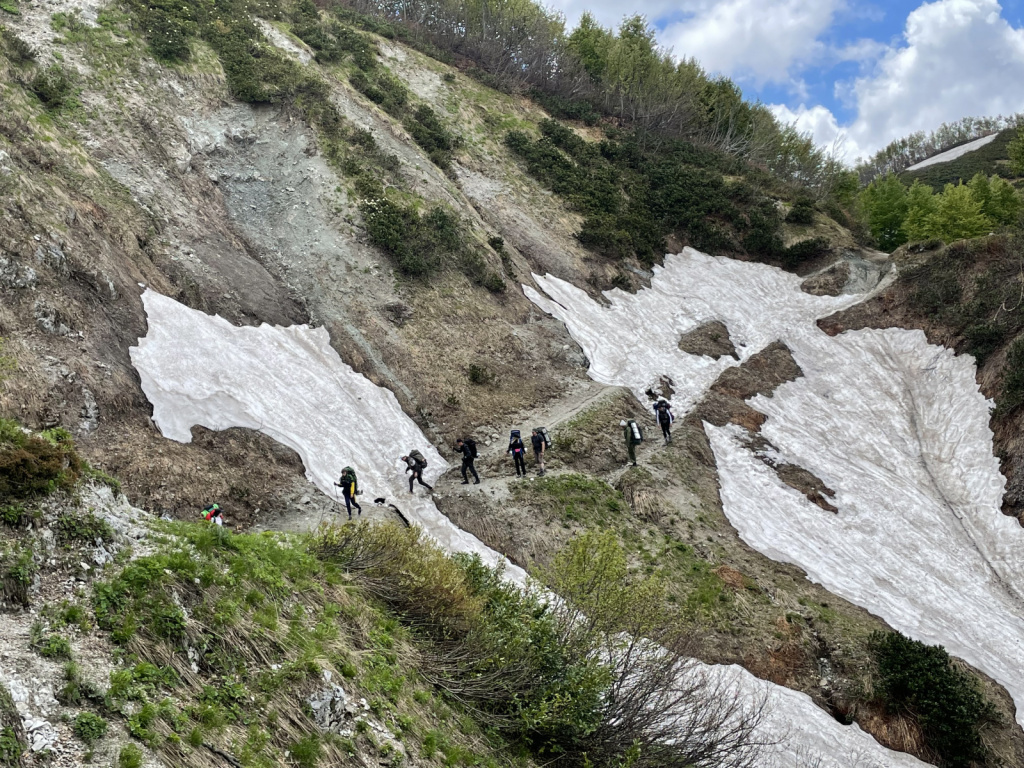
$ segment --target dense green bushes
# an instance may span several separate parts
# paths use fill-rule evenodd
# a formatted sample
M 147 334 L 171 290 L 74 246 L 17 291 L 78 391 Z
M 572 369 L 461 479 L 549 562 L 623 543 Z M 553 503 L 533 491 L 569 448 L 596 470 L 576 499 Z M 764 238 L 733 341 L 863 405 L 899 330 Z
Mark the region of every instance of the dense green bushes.
M 505 283 L 499 274 L 490 269 L 486 261 L 473 247 L 466 244 L 467 237 L 462 222 L 444 206 L 437 205 L 422 214 L 414 203 L 403 203 L 386 196 L 378 189 L 360 204 L 368 235 L 373 243 L 391 257 L 400 273 L 410 277 L 424 278 L 445 267 L 452 267 L 462 270 L 471 280 L 493 292 L 505 291 Z
M 929 745 L 941 758 L 942 764 L 951 768 L 965 768 L 975 762 L 985 763 L 986 751 L 981 738 L 981 729 L 996 718 L 995 707 L 984 698 L 977 680 L 968 673 L 956 667 L 942 646 L 928 646 L 895 632 L 875 633 L 872 638 L 872 649 L 878 665 L 876 692 L 889 709 L 914 717 L 921 727 Z
M 996 228 L 1017 224 L 1024 202 L 1013 186 L 998 176 L 987 177 L 979 172 L 966 184 L 947 184 L 941 193 L 935 195 L 931 188 L 916 181 L 908 189 L 896 176 L 891 174 L 873 181 L 861 192 L 860 201 L 867 216 L 869 229 L 881 248 L 889 252 L 905 242 L 938 239 L 946 242 L 985 234 Z
M 71 488 L 81 475 L 82 463 L 75 450 L 69 432 L 58 429 L 35 434 L 25 433 L 15 421 L 0 419 L 0 497 L 11 501 L 49 494 L 55 490 Z
M 761 258 L 775 258 L 782 252 L 781 221 L 770 202 L 757 203 L 759 196 L 744 181 L 726 182 L 725 174 L 738 175 L 744 167 L 736 160 L 683 141 L 664 142 L 654 149 L 643 146 L 634 135 L 614 132 L 599 143 L 588 143 L 557 121 L 545 120 L 540 125 L 541 137 L 535 140 L 521 130 L 507 133 L 505 143 L 524 162 L 528 172 L 586 216 L 577 237 L 588 248 L 613 257 L 635 256 L 647 263 L 663 252 L 666 234 L 683 234 L 694 247 L 707 251 L 746 252 Z M 743 249 L 736 241 L 742 235 Z

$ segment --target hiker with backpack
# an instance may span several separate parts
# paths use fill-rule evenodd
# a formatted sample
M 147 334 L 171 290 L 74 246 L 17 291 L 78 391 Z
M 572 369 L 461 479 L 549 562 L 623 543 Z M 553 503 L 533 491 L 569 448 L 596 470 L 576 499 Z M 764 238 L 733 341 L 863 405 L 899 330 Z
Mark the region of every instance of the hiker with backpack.
M 202 511 L 205 520 L 212 522 L 218 526 L 223 526 L 223 512 L 217 503 L 205 505 Z
M 427 461 L 423 455 L 417 450 L 412 450 L 408 456 L 402 456 L 401 458 L 406 464 L 406 473 L 411 470 L 412 474 L 409 480 L 409 485 L 410 493 L 413 493 L 413 485 L 414 481 L 418 481 L 420 485 L 425 486 L 429 491 L 433 490 L 432 486 L 424 482 L 422 474 L 427 465 Z
M 665 445 L 672 443 L 671 432 L 671 426 L 674 421 L 674 415 L 671 410 L 671 406 L 664 397 L 660 397 L 653 405 L 657 420 L 662 429 Z
M 355 471 L 352 467 L 346 466 L 342 471 L 339 481 L 333 484 L 340 488 L 345 502 L 349 520 L 352 520 L 352 507 L 355 507 L 359 516 L 361 516 L 361 508 L 355 498 L 359 493 Z
M 532 429 L 531 442 L 535 460 L 535 464 L 538 468 L 538 476 L 542 476 L 545 474 L 544 459 L 544 453 L 546 449 L 546 441 L 544 432 L 539 428 Z
M 462 460 L 461 471 L 463 479 L 462 484 L 469 484 L 467 474 L 467 470 L 474 476 L 474 484 L 479 484 L 480 480 L 474 466 L 474 462 L 478 455 L 476 443 L 472 438 L 460 439 L 456 440 L 455 451 L 462 454 Z
M 621 420 L 619 425 L 623 427 L 623 433 L 629 459 L 633 466 L 637 466 L 635 450 L 635 446 L 641 443 L 643 439 L 640 427 L 634 420 Z
M 515 464 L 517 477 L 525 477 L 527 473 L 525 465 L 525 447 L 521 437 L 520 429 L 511 430 L 508 451 L 506 452 L 512 454 Z

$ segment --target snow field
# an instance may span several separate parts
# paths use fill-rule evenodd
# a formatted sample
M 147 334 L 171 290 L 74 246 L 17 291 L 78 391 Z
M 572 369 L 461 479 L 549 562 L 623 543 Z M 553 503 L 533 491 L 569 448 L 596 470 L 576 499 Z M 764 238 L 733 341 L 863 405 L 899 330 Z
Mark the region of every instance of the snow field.
M 995 140 L 998 136 L 998 132 L 986 136 L 938 154 L 926 159 L 907 168 L 906 171 L 912 171 L 933 165 L 954 160 L 968 153 L 979 149 Z
M 377 386 L 347 366 L 330 346 L 327 331 L 305 327 L 237 327 L 222 318 L 205 315 L 148 289 L 142 296 L 150 329 L 130 356 L 140 374 L 143 390 L 153 405 L 155 422 L 167 438 L 189 443 L 193 424 L 219 430 L 239 426 L 258 430 L 298 451 L 311 481 L 323 492 L 333 496 L 333 482 L 344 465 L 355 466 L 367 496 L 384 495 L 394 498 L 409 519 L 418 524 L 448 552 L 476 552 L 490 565 L 504 564 L 506 575 L 522 583 L 525 573 L 448 521 L 424 494 L 410 498 L 400 456 L 417 447 L 429 460 L 428 478 L 435 478 L 448 466 L 400 406 L 392 392 Z M 693 672 L 739 688 L 753 702 L 766 695 L 769 709 L 761 729 L 765 740 L 776 744 L 766 757 L 765 768 L 919 768 L 925 764 L 910 756 L 885 749 L 858 728 L 842 726 L 801 693 L 761 681 L 739 666 L 696 665 Z M 758 334 L 752 319 L 750 347 L 771 335 Z
M 850 300 L 810 297 L 799 290 L 799 278 L 768 266 L 709 257 L 689 249 L 667 258 L 648 288 L 633 296 L 609 291 L 610 307 L 603 307 L 580 291 L 550 277 L 537 280 L 550 299 L 527 288 L 527 295 L 566 324 L 593 361 L 591 377 L 631 388 L 638 397 L 665 373 L 684 389 L 673 400 L 688 407 L 706 391 L 711 360 L 679 352 L 677 338 L 697 319 L 723 321 L 733 338 L 746 342 L 740 354 L 743 359 L 777 339 L 786 344 L 805 375 L 749 402 L 768 417 L 761 432 L 780 452 L 768 458 L 803 466 L 836 492 L 837 515 L 826 513 L 780 481 L 775 473 L 744 446 L 740 428 L 705 426 L 716 456 L 724 511 L 746 542 L 771 558 L 795 564 L 831 591 L 873 612 L 910 637 L 945 647 L 1002 683 L 1017 703 L 1018 722 L 1024 722 L 1024 591 L 1015 577 L 1024 571 L 1024 530 L 999 511 L 1005 483 L 992 452 L 992 435 L 988 425 L 991 404 L 978 390 L 973 359 L 927 343 L 922 332 L 896 329 L 848 332 L 831 339 L 813 323 Z M 653 316 L 675 331 L 647 332 Z

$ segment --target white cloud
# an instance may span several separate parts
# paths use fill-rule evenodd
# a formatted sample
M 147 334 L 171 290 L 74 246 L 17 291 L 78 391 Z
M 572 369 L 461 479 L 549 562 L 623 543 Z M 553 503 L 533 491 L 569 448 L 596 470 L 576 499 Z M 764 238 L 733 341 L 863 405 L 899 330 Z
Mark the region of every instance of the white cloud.
M 721 0 L 695 11 L 691 18 L 668 26 L 659 37 L 680 57 L 695 57 L 707 71 L 752 81 L 759 85 L 769 82 L 791 82 L 790 70 L 798 63 L 807 63 L 826 54 L 827 49 L 817 38 L 831 26 L 836 12 L 845 5 L 843 0 Z
M 852 163 L 856 158 L 862 154 L 862 150 L 850 136 L 847 130 L 840 126 L 834 114 L 826 107 L 819 105 L 808 107 L 802 104 L 795 110 L 784 105 L 774 104 L 768 107 L 780 121 L 786 124 L 794 124 L 798 131 L 811 134 L 817 144 L 834 151 L 840 158 Z
M 992 116 L 1024 111 L 1024 31 L 1013 27 L 1003 18 L 998 0 L 939 0 L 921 5 L 908 16 L 902 44 L 887 48 L 871 71 L 850 84 L 837 84 L 836 95 L 843 103 L 857 111 L 852 124 L 843 128 L 826 106 L 801 106 L 795 109 L 780 105 L 770 107 L 779 119 L 812 133 L 818 145 L 831 145 L 838 135 L 846 133 L 845 156 L 848 161 L 871 154 L 891 141 L 919 130 L 927 131 L 965 116 Z M 871 55 L 870 45 L 862 48 Z
M 904 34 L 906 45 L 892 49 L 882 57 L 871 74 L 855 81 L 851 92 L 857 106 L 857 117 L 849 132 L 866 151 L 874 151 L 894 139 L 917 130 L 930 130 L 964 116 L 1005 114 L 1024 110 L 1024 30 L 1014 29 L 1001 15 L 1001 8 L 997 0 L 940 0 L 923 4 L 908 16 Z

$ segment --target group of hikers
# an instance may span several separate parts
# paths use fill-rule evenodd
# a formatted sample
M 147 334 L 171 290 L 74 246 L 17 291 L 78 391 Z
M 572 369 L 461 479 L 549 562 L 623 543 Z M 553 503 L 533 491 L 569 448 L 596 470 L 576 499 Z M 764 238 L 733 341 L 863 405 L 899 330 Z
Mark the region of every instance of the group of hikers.
M 354 467 L 345 466 L 335 486 L 339 489 L 350 520 L 354 508 L 358 516 L 362 510 L 357 498 L 361 493 Z M 479 475 L 475 467 L 478 451 L 476 443 L 471 437 L 457 439 L 453 450 L 462 456 L 461 466 L 462 484 L 469 484 L 469 475 L 473 475 L 473 484 L 480 484 Z M 415 482 L 432 491 L 433 487 L 424 481 L 423 474 L 429 462 L 418 449 L 400 457 L 406 468 L 404 473 L 409 474 L 409 492 L 413 494 Z M 551 440 L 545 427 L 533 428 L 530 443 L 538 476 L 545 476 L 545 453 L 551 446 Z M 527 477 L 526 447 L 519 429 L 512 429 L 506 454 L 512 456 L 517 477 Z M 636 448 L 643 440 L 643 428 L 634 420 L 624 420 L 620 422 L 629 460 L 636 467 Z M 653 405 L 657 422 L 661 428 L 665 445 L 672 443 L 671 428 L 674 418 L 669 402 L 661 396 Z M 204 519 L 223 526 L 223 514 L 218 504 L 210 504 L 203 508 Z

